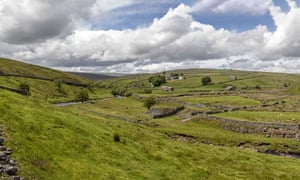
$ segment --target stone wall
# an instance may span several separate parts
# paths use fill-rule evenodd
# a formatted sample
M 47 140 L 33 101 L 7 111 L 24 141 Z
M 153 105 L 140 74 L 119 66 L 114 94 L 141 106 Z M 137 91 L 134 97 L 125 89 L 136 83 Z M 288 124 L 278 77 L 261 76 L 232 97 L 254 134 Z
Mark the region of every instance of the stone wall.
M 148 111 L 147 113 L 151 114 L 153 118 L 160 118 L 176 114 L 178 112 L 184 109 L 184 106 L 180 106 L 178 107 L 170 109 L 172 108 L 154 108 Z
M 211 120 L 221 122 L 221 125 L 224 129 L 236 132 L 243 133 L 257 133 L 264 134 L 268 137 L 273 137 L 292 138 L 296 138 L 299 142 L 300 140 L 300 124 L 291 124 L 277 123 L 259 122 L 243 121 L 228 119 L 217 117 L 209 116 L 205 116 L 206 121 L 207 120 Z
M 7 178 L 11 180 L 20 180 L 24 179 L 22 178 L 17 175 L 18 170 L 17 166 L 17 162 L 14 160 L 10 159 L 10 155 L 12 154 L 12 150 L 4 145 L 4 142 L 5 140 L 3 136 L 4 134 L 2 130 L 2 127 L 0 127 L 0 170 L 1 178 Z

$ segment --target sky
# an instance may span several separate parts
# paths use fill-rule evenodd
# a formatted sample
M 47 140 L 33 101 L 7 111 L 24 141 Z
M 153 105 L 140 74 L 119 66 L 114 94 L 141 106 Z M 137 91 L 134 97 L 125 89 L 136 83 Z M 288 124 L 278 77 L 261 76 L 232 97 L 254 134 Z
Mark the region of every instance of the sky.
M 300 73 L 300 11 L 300 0 L 162 0 L 83 0 L 0 0 L 0 56 L 67 71 L 103 73 L 142 73 L 166 71 L 171 69 L 194 68 L 211 68 Z

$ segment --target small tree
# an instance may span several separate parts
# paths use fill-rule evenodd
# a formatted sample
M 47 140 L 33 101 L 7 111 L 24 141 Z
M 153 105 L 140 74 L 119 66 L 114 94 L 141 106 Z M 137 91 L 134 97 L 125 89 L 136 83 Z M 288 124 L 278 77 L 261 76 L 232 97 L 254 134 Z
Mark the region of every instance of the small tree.
M 144 108 L 145 106 L 148 110 L 149 109 L 156 104 L 156 101 L 154 96 L 149 96 L 151 97 L 147 97 L 144 102 Z
M 212 81 L 210 77 L 208 76 L 204 77 L 202 79 L 202 85 L 205 85 L 203 86 L 208 85 L 212 82 L 210 81 Z
M 82 89 L 84 90 L 81 90 L 77 96 L 77 100 L 83 102 L 88 100 L 89 99 L 89 95 L 87 90 L 86 89 Z
M 19 86 L 19 90 L 21 90 L 23 94 L 28 96 L 29 94 L 30 96 L 30 86 L 26 83 L 20 83 Z
M 111 92 L 113 96 L 123 96 L 128 97 L 132 95 L 133 94 L 126 89 L 128 88 L 115 86 L 113 87 L 112 88 Z
M 155 76 L 153 76 L 148 79 L 149 82 L 153 84 L 154 87 L 157 87 L 164 83 L 166 83 L 166 79 L 165 76 L 159 75 Z

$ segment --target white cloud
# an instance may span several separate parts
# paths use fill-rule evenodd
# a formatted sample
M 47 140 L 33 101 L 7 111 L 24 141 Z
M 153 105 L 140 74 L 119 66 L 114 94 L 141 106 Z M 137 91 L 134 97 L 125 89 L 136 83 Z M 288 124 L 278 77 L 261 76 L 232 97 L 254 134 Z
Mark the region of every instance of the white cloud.
M 270 12 L 274 20 L 276 27 L 276 32 L 269 32 L 266 36 L 266 46 L 265 48 L 266 52 L 266 56 L 291 56 L 300 57 L 300 38 L 299 34 L 300 28 L 300 7 L 299 9 L 294 1 L 288 0 L 291 10 L 285 13 L 279 7 L 273 6 L 270 7 Z
M 150 26 L 124 30 L 97 30 L 81 29 L 71 26 L 70 32 L 63 30 L 66 25 L 60 26 L 61 30 L 50 37 L 33 37 L 29 42 L 36 42 L 28 45 L 27 41 L 14 37 L 17 32 L 26 38 L 36 31 L 27 30 L 27 25 L 19 27 L 24 23 L 20 23 L 21 16 L 25 14 L 29 17 L 23 18 L 39 31 L 44 22 L 38 21 L 52 18 L 77 16 L 83 18 L 88 17 L 92 11 L 77 12 L 78 5 L 74 6 L 75 11 L 65 12 L 56 16 L 53 12 L 49 17 L 38 17 L 28 15 L 38 9 L 39 11 L 48 5 L 36 3 L 32 10 L 25 11 L 19 14 L 14 10 L 6 10 L 15 16 L 4 15 L 4 10 L 0 8 L 1 19 L 9 24 L 6 28 L 0 20 L 0 39 L 5 40 L 0 43 L 0 55 L 25 60 L 44 65 L 66 69 L 79 69 L 83 71 L 135 72 L 145 72 L 166 70 L 176 68 L 211 67 L 219 68 L 226 67 L 245 69 L 279 71 L 288 70 L 300 72 L 295 66 L 290 67 L 289 63 L 300 64 L 300 39 L 298 33 L 300 29 L 300 9 L 292 0 L 288 0 L 291 10 L 283 13 L 280 8 L 270 4 L 270 12 L 276 25 L 276 30 L 272 32 L 268 30 L 266 26 L 260 25 L 253 29 L 242 32 L 234 32 L 224 29 L 216 29 L 210 25 L 195 21 L 192 16 L 193 8 L 182 4 L 177 7 L 168 11 L 163 17 L 154 19 Z M 115 2 L 111 6 L 103 7 L 107 11 L 135 3 L 129 0 L 122 3 Z M 221 7 L 219 0 L 199 1 L 203 7 Z M 228 4 L 235 2 L 231 1 L 222 1 L 223 8 L 232 9 Z M 71 23 L 75 20 L 61 18 L 63 23 Z M 4 7 L 8 7 L 10 1 L 4 0 L 0 4 L 7 3 Z M 244 1 L 244 6 L 249 5 L 249 11 L 253 5 Z M 24 4 L 19 5 L 22 7 L 26 5 L 27 0 L 22 0 Z M 18 44 L 9 42 L 9 40 L 17 40 Z M 69 32 L 62 38 L 57 38 L 66 32 Z M 96 5 L 92 3 L 86 7 L 95 7 Z M 107 2 L 103 0 L 99 0 L 95 3 Z M 47 21 L 50 25 L 52 21 Z M 15 29 L 15 31 L 7 31 Z
M 90 13 L 89 7 L 94 3 L 94 0 L 87 0 L 83 1 L 79 0 L 42 0 L 44 1 L 36 0 L 0 0 L 0 40 L 13 44 L 19 44 L 39 42 L 49 39 L 57 37 L 59 38 L 68 36 L 76 29 L 76 21 L 81 19 L 88 18 Z
M 193 11 L 198 12 L 209 12 L 209 11 L 217 13 L 229 13 L 246 14 L 259 15 L 264 14 L 269 11 L 268 10 L 271 0 L 249 0 L 245 1 L 241 0 L 199 0 L 193 7 Z

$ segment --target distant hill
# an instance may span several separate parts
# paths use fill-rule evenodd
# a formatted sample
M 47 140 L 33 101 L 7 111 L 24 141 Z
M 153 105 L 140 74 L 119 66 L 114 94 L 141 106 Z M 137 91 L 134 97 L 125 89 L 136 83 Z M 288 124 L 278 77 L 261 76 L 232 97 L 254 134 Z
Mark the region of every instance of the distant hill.
M 68 73 L 82 77 L 94 80 L 99 80 L 110 79 L 120 76 L 118 75 L 108 75 L 104 74 L 92 73 L 74 72 L 66 72 Z

